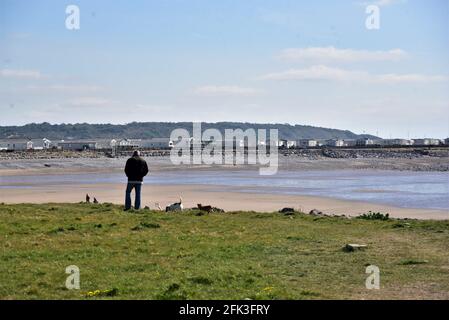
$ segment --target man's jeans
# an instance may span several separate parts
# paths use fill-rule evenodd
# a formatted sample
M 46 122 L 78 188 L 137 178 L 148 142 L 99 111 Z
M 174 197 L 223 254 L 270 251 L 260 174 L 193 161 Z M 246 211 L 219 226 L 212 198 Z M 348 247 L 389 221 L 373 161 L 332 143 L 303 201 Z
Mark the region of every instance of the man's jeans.
M 140 183 L 128 182 L 126 190 L 125 205 L 125 210 L 127 210 L 131 208 L 131 193 L 134 188 L 135 190 L 135 204 L 134 208 L 136 209 L 140 209 L 141 201 L 141 191 L 142 183 Z

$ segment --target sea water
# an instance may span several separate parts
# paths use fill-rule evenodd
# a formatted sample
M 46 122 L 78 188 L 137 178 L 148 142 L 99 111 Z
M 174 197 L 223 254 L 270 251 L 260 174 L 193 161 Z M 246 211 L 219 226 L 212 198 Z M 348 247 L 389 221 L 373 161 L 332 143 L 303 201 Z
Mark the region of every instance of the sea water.
M 152 172 L 145 180 L 145 184 L 182 185 L 213 185 L 227 187 L 234 187 L 237 192 L 251 192 L 275 194 L 322 196 L 340 199 L 365 201 L 407 208 L 449 209 L 449 172 L 380 171 L 376 170 L 327 170 L 305 171 L 280 171 L 274 176 L 260 176 L 257 170 L 214 170 L 182 169 L 163 172 Z M 121 173 L 90 173 L 88 174 L 49 174 L 9 176 L 0 177 L 0 189 L 9 188 L 19 189 L 26 188 L 31 188 L 42 185 L 66 185 L 108 183 L 126 183 L 126 177 Z

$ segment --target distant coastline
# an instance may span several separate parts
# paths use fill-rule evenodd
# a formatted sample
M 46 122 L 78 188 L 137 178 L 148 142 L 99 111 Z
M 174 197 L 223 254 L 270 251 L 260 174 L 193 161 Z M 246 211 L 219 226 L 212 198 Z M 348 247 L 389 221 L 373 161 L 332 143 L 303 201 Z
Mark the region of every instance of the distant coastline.
M 427 188 L 426 183 L 436 183 L 430 176 L 419 185 L 407 187 L 412 182 L 420 183 L 413 177 L 421 172 L 425 175 L 433 174 L 440 175 L 438 179 L 447 174 L 449 164 L 448 157 L 443 154 L 411 157 L 359 158 L 333 158 L 325 157 L 315 158 L 310 155 L 292 154 L 290 152 L 279 154 L 279 176 L 269 177 L 282 183 L 282 190 L 277 190 L 274 184 L 252 179 L 257 169 L 255 166 L 241 165 L 186 165 L 176 166 L 172 164 L 168 156 L 152 156 L 144 155 L 150 167 L 150 174 L 144 188 L 146 203 L 150 208 L 155 208 L 156 201 L 165 205 L 177 200 L 181 194 L 187 205 L 193 207 L 198 203 L 213 205 L 228 210 L 250 210 L 270 212 L 279 210 L 283 207 L 298 207 L 305 211 L 315 209 L 331 214 L 348 214 L 355 215 L 372 210 L 387 212 L 396 217 L 426 219 L 449 219 L 449 211 L 412 207 L 400 207 L 391 202 L 382 204 L 369 201 L 370 197 L 381 197 L 386 196 L 395 199 L 394 187 L 390 188 L 382 178 L 390 172 L 399 179 L 405 178 L 406 187 L 418 188 L 415 203 L 420 197 L 433 198 L 427 195 L 421 194 L 420 188 Z M 92 193 L 102 202 L 122 203 L 125 178 L 123 170 L 127 156 L 110 158 L 99 152 L 87 151 L 70 153 L 60 152 L 54 153 L 54 158 L 50 158 L 46 152 L 1 153 L 0 166 L 0 202 L 11 203 L 76 202 L 82 201 L 85 193 Z M 361 188 L 354 186 L 347 190 L 342 188 L 345 179 L 359 180 L 368 174 L 375 179 Z M 301 188 L 315 188 L 314 185 L 321 186 L 321 179 L 334 181 L 336 187 L 328 194 L 307 189 L 302 193 Z M 338 196 L 347 194 L 353 198 L 332 198 L 331 193 L 340 192 Z M 287 190 L 291 182 L 295 182 L 297 189 Z M 220 184 L 218 180 L 222 178 L 230 180 Z M 398 200 L 407 201 L 402 195 Z M 259 182 L 265 184 L 257 188 Z M 245 182 L 248 176 L 250 182 Z
M 280 169 L 291 170 L 330 170 L 353 169 L 396 170 L 419 171 L 449 171 L 449 147 L 444 146 L 440 147 L 418 147 L 396 148 L 327 148 L 305 149 L 279 149 L 279 161 Z M 106 168 L 121 168 L 126 158 L 130 155 L 130 151 L 122 151 L 113 156 L 109 152 L 98 150 L 76 151 L 43 150 L 35 151 L 0 152 L 0 169 L 5 174 L 5 169 L 11 170 L 18 169 L 46 169 L 54 172 L 59 169 L 82 168 L 86 170 Z M 170 150 L 143 150 L 142 153 L 160 168 L 167 170 L 176 170 L 178 166 L 172 166 L 169 159 Z M 252 166 L 242 165 L 234 166 L 215 166 L 221 168 L 241 169 Z M 199 168 L 209 168 L 209 166 L 193 166 Z
M 125 137 L 135 139 L 162 138 L 169 137 L 173 130 L 181 128 L 190 131 L 192 130 L 192 122 L 133 122 L 126 124 L 95 124 L 85 123 L 65 124 L 33 123 L 20 126 L 0 126 L 0 139 L 15 138 L 23 138 L 32 139 L 45 138 L 58 140 L 63 139 L 67 140 L 74 139 L 110 139 L 113 137 Z M 279 129 L 279 138 L 291 140 L 303 138 L 330 139 L 338 138 L 343 139 L 376 138 L 376 136 L 365 134 L 357 134 L 347 130 L 327 128 L 305 125 L 300 125 L 265 123 L 231 122 L 202 122 L 201 124 L 203 129 L 213 128 L 223 131 L 226 129 L 234 129 L 238 128 L 244 130 L 249 128 L 254 129 Z

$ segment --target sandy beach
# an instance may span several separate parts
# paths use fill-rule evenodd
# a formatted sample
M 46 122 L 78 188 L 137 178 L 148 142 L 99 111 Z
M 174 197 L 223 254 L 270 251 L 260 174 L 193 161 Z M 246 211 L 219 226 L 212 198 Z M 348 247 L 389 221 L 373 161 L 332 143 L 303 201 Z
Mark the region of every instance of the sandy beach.
M 200 179 L 198 183 L 179 183 L 175 182 L 165 183 L 144 183 L 142 205 L 155 209 L 157 202 L 162 208 L 182 198 L 185 208 L 196 207 L 198 203 L 215 206 L 228 211 L 248 210 L 264 212 L 273 212 L 285 207 L 290 207 L 306 212 L 317 209 L 327 214 L 348 215 L 356 215 L 370 211 L 389 213 L 392 217 L 422 219 L 449 219 L 449 210 L 414 208 L 408 208 L 371 202 L 340 199 L 332 197 L 277 193 L 256 186 L 229 186 L 203 182 L 202 172 L 222 172 L 224 174 L 252 169 L 244 166 L 216 167 L 201 166 L 193 168 Z M 113 174 L 121 176 L 125 159 L 91 159 L 83 160 L 75 159 L 60 161 L 52 160 L 1 162 L 0 167 L 0 202 L 7 203 L 56 203 L 84 201 L 86 193 L 102 202 L 123 204 L 125 183 L 107 183 L 95 181 L 94 174 Z M 355 160 L 351 161 L 332 160 L 326 161 L 301 161 L 283 158 L 279 168 L 285 172 L 320 170 L 345 170 L 353 168 L 360 171 L 372 161 Z M 147 159 L 152 173 L 164 177 L 165 173 L 188 172 L 192 167 L 178 167 L 171 165 L 168 158 Z M 41 183 L 37 181 L 39 176 L 53 177 L 66 174 L 82 174 L 88 177 L 92 175 L 92 181 L 81 180 L 76 183 L 45 182 Z M 36 182 L 20 183 L 2 185 L 2 176 L 4 182 L 9 177 L 26 176 L 36 176 Z M 45 166 L 48 162 L 51 166 Z
M 177 201 L 181 195 L 185 208 L 194 207 L 199 203 L 204 205 L 209 204 L 230 211 L 246 210 L 251 211 L 270 212 L 277 211 L 284 207 L 291 207 L 308 213 L 311 209 L 318 209 L 328 214 L 335 214 L 356 215 L 370 211 L 388 212 L 391 216 L 399 218 L 430 219 L 448 219 L 449 214 L 446 210 L 417 209 L 401 208 L 365 202 L 343 200 L 321 197 L 289 195 L 266 194 L 254 192 L 239 192 L 237 188 L 226 188 L 222 186 L 188 185 L 155 185 L 145 184 L 142 191 L 143 205 L 155 209 L 158 202 L 161 207 Z M 124 191 L 125 185 L 119 184 L 88 184 L 72 186 L 46 186 L 30 189 L 3 189 L 0 195 L 0 202 L 9 203 L 49 203 L 78 202 L 83 201 L 86 193 L 96 197 L 99 201 L 120 204 L 124 202 Z

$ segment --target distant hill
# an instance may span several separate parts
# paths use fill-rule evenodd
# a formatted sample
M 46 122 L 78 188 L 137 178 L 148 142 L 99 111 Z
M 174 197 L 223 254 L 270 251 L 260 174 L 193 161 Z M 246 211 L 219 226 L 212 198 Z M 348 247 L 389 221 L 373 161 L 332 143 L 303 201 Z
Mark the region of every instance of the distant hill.
M 56 124 L 42 123 L 38 124 L 34 123 L 21 126 L 0 126 L 0 138 L 24 138 L 33 139 L 37 138 L 60 139 L 84 139 L 117 138 L 158 138 L 169 137 L 173 129 L 180 128 L 184 128 L 191 132 L 192 128 L 192 122 L 144 122 L 142 123 L 135 122 L 123 125 L 103 124 L 89 124 L 85 123 L 75 124 Z M 260 129 L 279 129 L 279 138 L 293 140 L 305 138 L 326 139 L 338 138 L 341 139 L 355 139 L 363 137 L 375 138 L 374 136 L 368 135 L 358 135 L 350 131 L 301 125 L 277 124 L 262 124 L 231 122 L 220 122 L 216 123 L 202 123 L 202 130 L 213 128 L 219 129 L 223 134 L 225 129 L 234 129 L 241 128 L 243 131 L 249 128 Z

